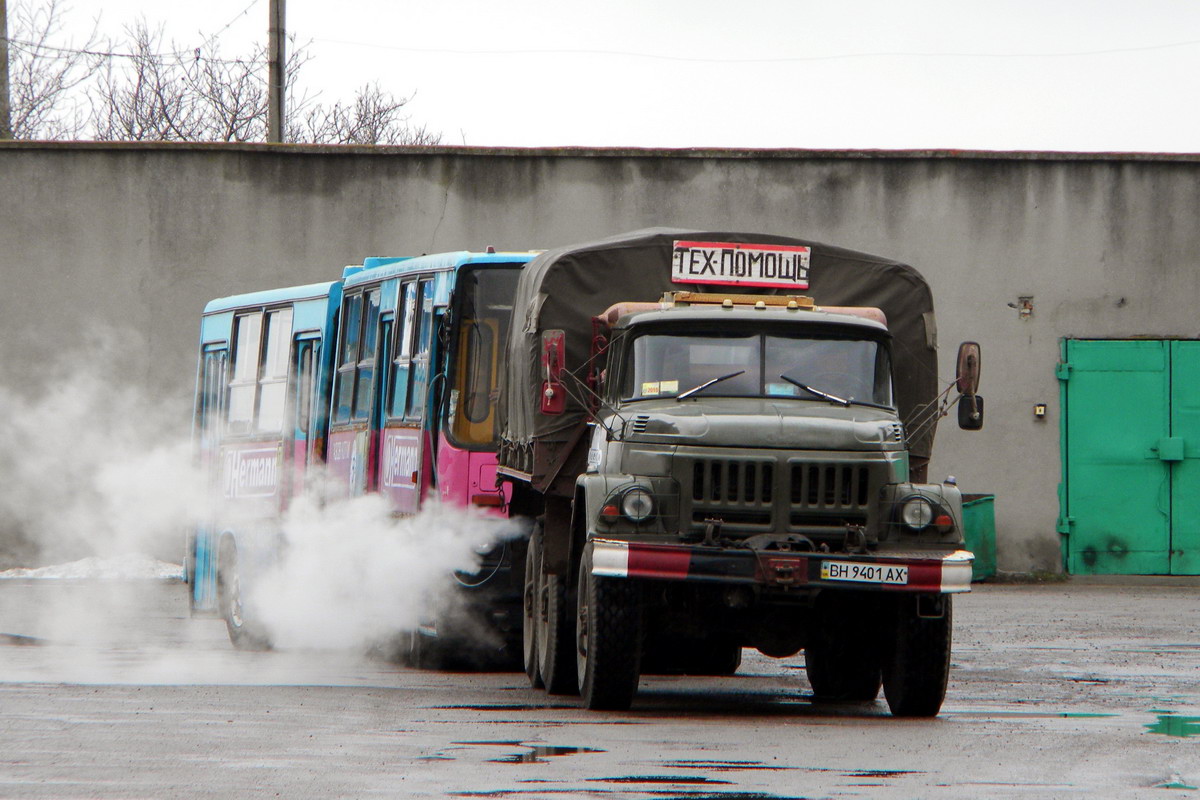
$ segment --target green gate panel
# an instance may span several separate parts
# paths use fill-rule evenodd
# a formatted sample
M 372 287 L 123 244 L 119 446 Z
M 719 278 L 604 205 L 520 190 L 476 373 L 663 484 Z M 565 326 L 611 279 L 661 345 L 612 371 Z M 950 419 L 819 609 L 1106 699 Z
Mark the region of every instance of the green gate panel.
M 1158 440 L 1170 437 L 1170 379 L 1168 342 L 1156 341 L 1111 341 L 1067 340 L 1067 360 L 1070 365 L 1066 394 L 1066 515 L 1071 521 L 1067 545 L 1067 569 L 1074 574 L 1167 574 L 1169 566 L 1171 506 L 1170 465 L 1157 457 Z
M 1172 412 L 1172 438 L 1181 443 L 1180 459 L 1172 465 L 1172 520 L 1170 573 L 1181 575 L 1200 575 L 1200 341 L 1175 341 L 1171 344 L 1172 384 L 1171 404 Z

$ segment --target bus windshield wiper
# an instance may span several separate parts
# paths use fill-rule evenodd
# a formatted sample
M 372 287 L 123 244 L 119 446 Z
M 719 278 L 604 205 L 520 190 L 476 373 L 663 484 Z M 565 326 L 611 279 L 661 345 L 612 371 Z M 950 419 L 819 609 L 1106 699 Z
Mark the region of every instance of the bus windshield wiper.
M 838 403 L 847 407 L 853 402 L 853 398 L 843 398 L 836 396 L 815 388 L 799 381 L 785 374 L 779 376 L 785 380 L 803 390 L 823 399 Z
M 740 370 L 728 374 L 711 379 L 682 393 L 678 394 L 675 398 L 678 402 L 697 393 L 702 390 L 717 383 L 745 374 L 745 370 Z

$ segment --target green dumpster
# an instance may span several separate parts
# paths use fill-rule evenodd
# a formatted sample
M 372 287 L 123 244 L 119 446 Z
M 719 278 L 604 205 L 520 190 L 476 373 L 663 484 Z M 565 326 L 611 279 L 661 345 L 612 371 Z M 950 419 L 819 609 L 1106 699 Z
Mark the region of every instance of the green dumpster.
M 963 494 L 963 523 L 966 548 L 974 553 L 975 559 L 972 571 L 972 581 L 980 581 L 996 575 L 996 552 L 994 504 L 995 496 L 991 494 Z

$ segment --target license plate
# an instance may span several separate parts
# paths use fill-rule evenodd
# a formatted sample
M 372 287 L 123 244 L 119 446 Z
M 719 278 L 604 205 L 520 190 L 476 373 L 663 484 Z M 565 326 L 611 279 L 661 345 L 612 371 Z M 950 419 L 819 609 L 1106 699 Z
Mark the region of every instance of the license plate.
M 822 561 L 821 580 L 867 583 L 904 585 L 908 583 L 908 566 L 829 561 Z

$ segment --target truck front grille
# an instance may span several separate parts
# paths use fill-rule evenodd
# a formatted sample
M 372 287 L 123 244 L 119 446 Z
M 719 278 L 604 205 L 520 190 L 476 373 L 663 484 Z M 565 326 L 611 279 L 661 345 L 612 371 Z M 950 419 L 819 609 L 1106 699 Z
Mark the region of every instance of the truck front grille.
M 690 487 L 684 485 L 684 518 L 696 527 L 708 520 L 721 520 L 727 534 L 742 529 L 749 533 L 760 531 L 796 531 L 817 539 L 844 537 L 848 526 L 867 526 L 871 502 L 887 479 L 888 467 L 884 462 L 857 463 L 751 458 L 698 458 L 691 459 L 690 467 L 680 464 L 687 471 L 679 475 L 681 482 L 690 481 Z
M 774 463 L 770 462 L 754 461 L 733 461 L 697 459 L 693 466 L 693 500 L 703 504 L 755 505 L 771 503 L 773 496 Z
M 816 509 L 865 509 L 869 495 L 869 471 L 866 466 L 792 463 L 791 468 L 790 492 L 792 505 Z

